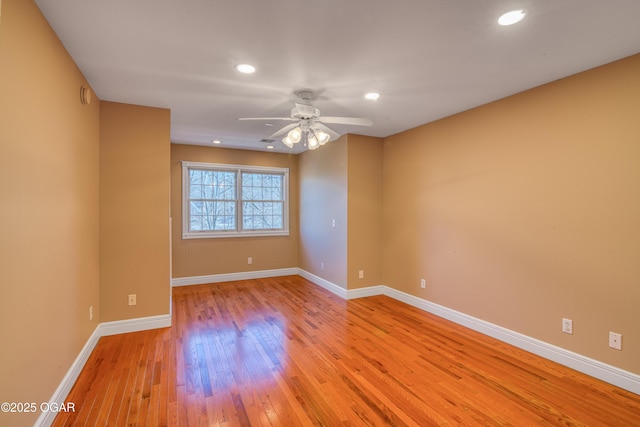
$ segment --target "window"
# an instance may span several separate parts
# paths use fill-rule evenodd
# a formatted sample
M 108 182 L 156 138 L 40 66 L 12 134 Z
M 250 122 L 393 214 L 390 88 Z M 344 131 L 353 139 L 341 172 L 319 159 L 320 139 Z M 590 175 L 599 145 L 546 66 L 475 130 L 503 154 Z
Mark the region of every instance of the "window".
M 203 238 L 280 235 L 288 235 L 288 169 L 187 162 L 182 162 L 183 178 L 183 239 Z

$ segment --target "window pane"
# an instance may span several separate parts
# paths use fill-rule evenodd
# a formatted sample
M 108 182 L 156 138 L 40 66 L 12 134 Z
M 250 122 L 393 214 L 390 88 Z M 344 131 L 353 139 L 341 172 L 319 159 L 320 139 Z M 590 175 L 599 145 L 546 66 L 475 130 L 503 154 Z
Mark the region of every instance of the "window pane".
M 202 216 L 206 211 L 206 207 L 204 202 L 200 201 L 192 201 L 190 204 L 191 215 L 200 216 Z
M 244 201 L 242 207 L 242 213 L 243 219 L 242 224 L 244 230 L 257 230 L 280 229 L 284 228 L 283 205 L 283 191 L 284 175 L 280 174 L 259 173 L 251 172 L 244 172 L 242 175 L 242 197 Z
M 193 231 L 202 231 L 202 217 L 200 216 L 192 215 L 190 221 L 190 230 Z
M 235 210 L 235 202 L 209 201 L 192 201 L 190 204 L 190 231 L 204 231 L 227 230 L 235 230 L 235 223 L 236 219 Z
M 283 175 L 278 174 L 242 173 L 242 196 L 243 200 L 283 200 Z
M 192 168 L 189 172 L 190 184 L 193 185 L 201 185 L 202 183 L 202 171 L 198 170 L 194 170 Z
M 243 219 L 243 229 L 247 230 L 251 230 L 254 229 L 253 222 L 253 217 L 251 216 L 244 216 Z
M 243 228 L 249 230 L 282 229 L 284 225 L 283 208 L 283 202 L 265 202 L 253 201 L 251 202 L 243 202 Z
M 190 198 L 201 198 L 202 185 L 202 175 L 201 171 L 195 170 L 189 170 L 190 190 Z
M 220 188 L 220 199 L 229 200 L 235 200 L 236 198 L 236 189 L 235 185 L 233 186 L 225 186 Z
M 235 172 L 223 172 L 217 171 L 212 173 L 215 173 L 213 185 L 214 187 L 214 199 L 221 199 L 230 200 L 235 199 L 235 189 L 236 185 L 235 178 Z
M 235 199 L 235 172 L 221 171 L 215 171 L 191 169 L 189 172 L 190 180 L 190 184 L 189 191 L 191 199 L 227 200 L 231 200 Z

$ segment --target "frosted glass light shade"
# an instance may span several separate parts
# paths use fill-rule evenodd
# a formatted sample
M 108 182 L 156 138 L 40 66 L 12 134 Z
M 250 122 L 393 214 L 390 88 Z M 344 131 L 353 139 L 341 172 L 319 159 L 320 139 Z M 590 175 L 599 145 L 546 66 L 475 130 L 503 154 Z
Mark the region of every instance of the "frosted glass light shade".
M 283 141 L 284 145 L 288 147 L 289 148 L 293 148 L 294 144 L 294 143 L 288 136 L 284 138 L 283 137 L 282 143 Z
M 307 140 L 307 145 L 310 150 L 312 150 L 317 149 L 320 145 L 317 138 L 311 134 L 309 134 Z
M 301 129 L 297 127 L 288 132 L 288 137 L 293 143 L 297 143 L 301 140 L 302 133 Z
M 316 131 L 315 134 L 317 138 L 320 145 L 323 145 L 330 141 L 330 135 L 322 131 Z

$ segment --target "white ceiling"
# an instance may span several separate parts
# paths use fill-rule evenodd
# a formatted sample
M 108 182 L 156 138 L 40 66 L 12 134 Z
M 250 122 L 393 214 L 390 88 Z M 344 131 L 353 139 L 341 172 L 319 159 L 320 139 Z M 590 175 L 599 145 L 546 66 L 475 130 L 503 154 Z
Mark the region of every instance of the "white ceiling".
M 171 109 L 171 142 L 210 145 L 212 139 L 221 139 L 226 147 L 265 150 L 262 140 L 277 130 L 283 121 L 270 128 L 263 122 L 237 121 L 239 117 L 288 116 L 294 100 L 293 90 L 311 89 L 319 94 L 314 103 L 323 115 L 369 117 L 375 124 L 371 128 L 331 125 L 334 131 L 384 137 L 640 51 L 640 0 L 349 0 L 35 0 L 100 99 Z M 508 28 L 497 25 L 498 15 L 513 9 L 526 9 L 527 15 L 522 22 Z M 238 74 L 233 65 L 246 62 L 256 65 L 258 71 L 252 75 Z M 362 98 L 366 91 L 381 92 L 380 100 L 373 102 Z M 280 141 L 275 151 L 289 151 Z

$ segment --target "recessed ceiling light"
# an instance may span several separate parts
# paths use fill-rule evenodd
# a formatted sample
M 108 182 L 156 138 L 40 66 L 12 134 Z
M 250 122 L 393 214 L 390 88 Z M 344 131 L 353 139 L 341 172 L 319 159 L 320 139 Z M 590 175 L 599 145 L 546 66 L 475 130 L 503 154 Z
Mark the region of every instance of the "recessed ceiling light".
M 256 69 L 253 65 L 247 64 L 240 64 L 236 66 L 236 70 L 244 74 L 251 74 L 255 72 L 257 70 Z
M 274 146 L 272 145 L 267 145 L 266 148 L 269 149 L 274 149 Z
M 222 142 L 221 140 L 213 139 L 215 140 L 210 141 L 214 144 L 221 144 Z
M 372 92 L 365 94 L 364 97 L 369 100 L 377 100 L 380 96 L 380 94 L 375 92 Z
M 265 123 L 265 126 L 272 127 L 275 125 L 272 123 Z
M 507 26 L 512 25 L 520 21 L 524 18 L 525 14 L 524 10 L 514 10 L 504 14 L 499 17 L 498 23 L 503 26 Z

